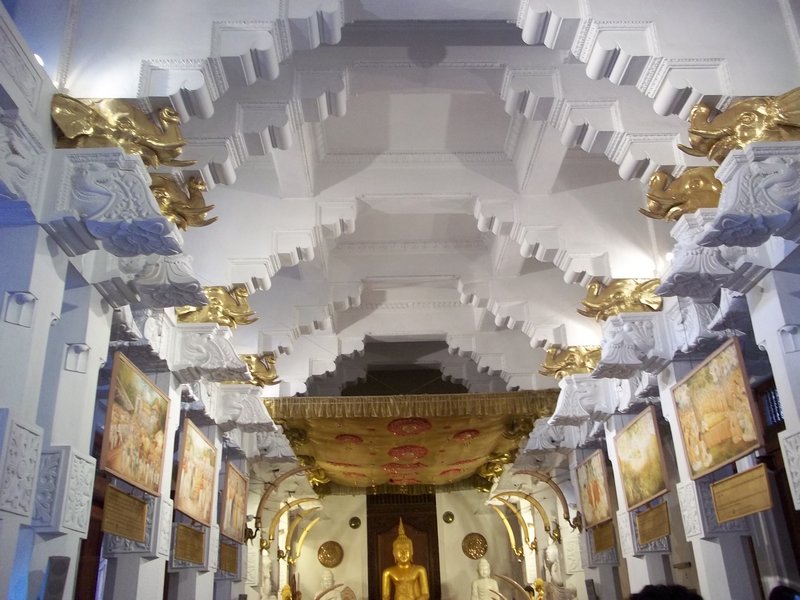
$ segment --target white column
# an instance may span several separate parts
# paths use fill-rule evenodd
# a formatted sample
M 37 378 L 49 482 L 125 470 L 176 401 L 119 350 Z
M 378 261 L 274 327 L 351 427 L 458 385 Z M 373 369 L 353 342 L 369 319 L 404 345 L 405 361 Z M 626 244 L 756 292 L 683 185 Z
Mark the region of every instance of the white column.
M 35 423 L 51 322 L 60 315 L 66 259 L 36 224 L 16 227 L 0 228 L 0 253 L 4 258 L 0 263 L 0 356 L 3 366 L 0 373 L 0 464 L 5 464 L 5 472 L 0 474 L 5 483 L 0 491 L 0 520 L 2 527 L 0 538 L 0 555 L 9 559 L 0 560 L 0 597 L 21 598 L 25 593 L 24 586 L 10 588 L 14 570 L 28 565 L 21 559 L 16 562 L 9 557 L 30 556 L 30 544 L 24 540 L 18 545 L 20 527 L 30 524 L 33 511 L 36 483 L 43 440 L 43 430 Z
M 800 444 L 800 299 L 795 295 L 800 286 L 800 275 L 785 272 L 773 271 L 762 279 L 759 285 L 747 294 L 756 343 L 767 351 L 782 409 L 786 428 L 779 436 L 789 483 L 796 509 L 800 509 Z
M 691 542 L 696 565 L 700 594 L 705 598 L 728 598 L 732 600 L 749 600 L 758 596 L 758 587 L 742 536 L 749 534 L 746 521 L 740 520 L 722 524 L 717 523 L 710 495 L 710 484 L 713 474 L 695 481 L 691 480 L 678 426 L 671 386 L 692 368 L 689 362 L 674 362 L 658 376 L 663 416 L 670 422 L 679 479 L 677 489 L 687 541 Z
M 44 369 L 37 422 L 44 430 L 44 446 L 32 526 L 38 533 L 29 568 L 31 572 L 31 590 L 35 592 L 37 579 L 45 574 L 50 556 L 66 556 L 71 558 L 64 589 L 67 596 L 73 596 L 81 538 L 85 538 L 88 530 L 94 484 L 95 459 L 90 456 L 98 372 L 106 358 L 112 311 L 102 300 L 98 292 L 70 269 L 63 303 L 70 308 L 62 313 L 62 318 L 52 325 Z
M 619 470 L 619 463 L 616 451 L 615 439 L 617 434 L 630 422 L 637 416 L 633 415 L 614 415 L 605 423 L 606 433 L 606 444 L 608 453 L 612 466 L 611 475 L 620 509 L 617 513 L 617 520 L 619 532 L 619 542 L 621 553 L 626 562 L 631 592 L 636 592 L 648 584 L 666 584 L 672 582 L 672 574 L 663 556 L 669 554 L 669 545 L 664 545 L 664 553 L 659 553 L 657 549 L 649 551 L 645 554 L 633 538 L 636 534 L 633 524 L 633 519 L 625 505 L 625 498 L 624 489 Z

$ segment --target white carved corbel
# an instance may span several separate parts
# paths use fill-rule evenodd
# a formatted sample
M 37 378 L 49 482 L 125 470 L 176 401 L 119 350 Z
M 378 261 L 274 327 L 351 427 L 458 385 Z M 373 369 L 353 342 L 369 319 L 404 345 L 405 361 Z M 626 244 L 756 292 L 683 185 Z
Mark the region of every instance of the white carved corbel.
M 259 432 L 256 434 L 257 444 L 261 458 L 276 462 L 295 461 L 296 459 L 295 455 L 288 440 L 283 433 L 282 427 L 277 426 L 275 432 Z
M 776 235 L 795 242 L 800 241 L 800 217 L 797 213 L 797 207 L 800 200 L 800 142 L 784 142 L 780 143 L 757 143 L 731 152 L 714 175 L 724 184 L 715 218 L 705 225 L 702 235 L 697 238 L 697 243 L 704 246 L 759 246 L 771 236 Z
M 182 254 L 171 256 L 149 256 L 145 259 L 140 258 L 121 262 L 120 267 L 126 274 L 133 275 L 132 285 L 144 305 L 150 308 L 163 308 L 188 305 L 197 306 L 207 305 L 208 301 L 202 290 L 202 286 L 195 276 L 191 263 L 191 257 Z
M 0 118 L 0 200 L 6 199 L 16 201 L 24 201 L 34 208 L 38 197 L 40 183 L 43 179 L 42 172 L 44 167 L 45 149 L 39 140 L 17 115 L 3 114 Z
M 56 533 L 77 533 L 81 538 L 85 538 L 88 531 L 92 502 L 96 459 L 90 455 L 76 451 L 70 446 L 54 446 L 43 451 L 39 468 L 33 516 L 31 526 L 39 532 Z
M 524 451 L 527 452 L 548 451 L 557 450 L 560 441 L 564 438 L 560 433 L 558 428 L 550 424 L 547 419 L 542 418 L 535 421 L 533 429 L 529 435 Z
M 582 375 L 567 375 L 559 382 L 560 392 L 557 401 L 555 411 L 548 421 L 549 424 L 554 426 L 573 425 L 579 425 L 590 418 L 589 414 L 580 403 L 578 398 L 579 388 L 587 385 L 586 376 Z
M 736 261 L 746 253 L 742 249 L 714 248 L 699 245 L 696 240 L 702 234 L 704 225 L 713 221 L 717 209 L 700 209 L 695 212 L 682 215 L 671 230 L 671 235 L 676 241 L 670 266 L 661 278 L 661 283 L 655 293 L 664 296 L 686 296 L 705 301 L 711 301 L 716 295 L 720 288 L 725 286 L 734 274 Z
M 120 148 L 56 149 L 51 160 L 49 194 L 56 198 L 51 210 L 40 218 L 44 228 L 70 256 L 80 255 L 97 248 L 97 241 L 108 253 L 122 257 L 156 254 L 168 256 L 181 253 L 183 240 L 177 226 L 162 215 L 157 202 L 149 187 L 151 179 L 139 156 L 126 155 Z
M 243 384 L 219 383 L 203 381 L 200 385 L 202 401 L 206 408 L 206 412 L 224 432 L 237 428 L 244 432 L 267 432 L 276 431 L 276 427 L 266 410 L 261 394 L 263 390 L 258 386 Z
M 250 378 L 249 372 L 245 363 L 241 361 L 232 344 L 232 334 L 229 328 L 220 326 L 214 323 L 177 324 L 172 316 L 160 311 L 151 311 L 145 321 L 143 334 L 159 357 L 166 361 L 177 381 L 181 383 L 186 383 L 204 378 L 210 381 L 244 381 Z
M 43 430 L 39 426 L 25 423 L 14 418 L 8 409 L 0 409 L 0 513 L 6 512 L 30 518 L 33 512 L 34 502 L 41 454 Z
M 678 354 L 690 354 L 707 347 L 715 347 L 725 339 L 737 333 L 730 330 L 712 331 L 708 328 L 718 311 L 718 307 L 710 302 L 700 302 L 688 297 L 678 298 L 666 298 L 664 306 L 664 317 L 668 326 L 670 343 L 668 350 L 672 352 L 673 357 Z
M 662 370 L 671 360 L 671 355 L 666 355 L 663 349 L 665 332 L 663 330 L 662 317 L 661 313 L 621 313 L 606 320 L 603 326 L 603 337 L 601 343 L 601 358 L 591 377 L 603 378 L 629 379 L 641 371 L 646 371 L 655 374 Z
M 735 291 L 724 288 L 721 291 L 718 310 L 707 326 L 709 330 L 714 331 L 732 330 L 738 333 L 743 333 L 752 330 L 752 326 L 749 309 L 745 295 Z

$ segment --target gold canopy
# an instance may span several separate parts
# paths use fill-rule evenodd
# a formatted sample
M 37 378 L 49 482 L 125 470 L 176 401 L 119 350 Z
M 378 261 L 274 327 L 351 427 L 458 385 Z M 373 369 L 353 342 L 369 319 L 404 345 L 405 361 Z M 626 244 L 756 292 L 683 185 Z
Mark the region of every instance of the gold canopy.
M 454 483 L 476 476 L 488 483 L 502 471 L 502 465 L 513 460 L 520 442 L 530 431 L 535 420 L 552 414 L 559 390 L 547 390 L 496 394 L 470 394 L 285 398 L 270 401 L 269 409 L 274 420 L 282 425 L 299 459 L 306 465 L 315 467 L 314 479 L 317 483 L 329 481 L 342 486 L 372 489 L 380 487 L 436 486 Z

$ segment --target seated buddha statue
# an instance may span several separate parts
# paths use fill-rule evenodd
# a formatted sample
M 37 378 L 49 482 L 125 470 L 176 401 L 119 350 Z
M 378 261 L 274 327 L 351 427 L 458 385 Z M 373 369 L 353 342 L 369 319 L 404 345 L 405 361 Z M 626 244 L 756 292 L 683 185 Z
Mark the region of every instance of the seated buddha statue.
M 429 594 L 428 579 L 426 569 L 422 566 L 413 563 L 413 545 L 411 539 L 406 536 L 403 525 L 402 519 L 400 519 L 398 529 L 398 537 L 393 541 L 392 547 L 395 564 L 383 570 L 381 587 L 382 595 L 382 600 L 429 600 Z

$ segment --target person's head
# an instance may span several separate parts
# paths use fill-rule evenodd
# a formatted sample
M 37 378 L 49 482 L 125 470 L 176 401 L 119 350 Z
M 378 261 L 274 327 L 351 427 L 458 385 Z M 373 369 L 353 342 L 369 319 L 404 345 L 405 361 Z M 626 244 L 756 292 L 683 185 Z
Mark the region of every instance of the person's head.
M 332 570 L 325 570 L 322 574 L 322 580 L 321 578 L 322 585 L 322 589 L 325 590 L 333 586 L 334 584 L 334 576 Z
M 799 592 L 793 588 L 783 585 L 779 585 L 772 589 L 767 600 L 796 600 L 800 599 L 800 592 Z
M 481 558 L 478 562 L 477 568 L 479 576 L 483 578 L 489 577 L 491 573 L 491 568 L 488 561 L 484 558 Z
M 678 585 L 647 585 L 639 592 L 631 595 L 629 600 L 703 600 L 701 596 L 682 586 Z
M 411 562 L 413 557 L 413 544 L 410 538 L 407 537 L 404 530 L 402 519 L 400 519 L 398 530 L 398 535 L 392 544 L 393 556 L 398 564 L 407 564 Z

